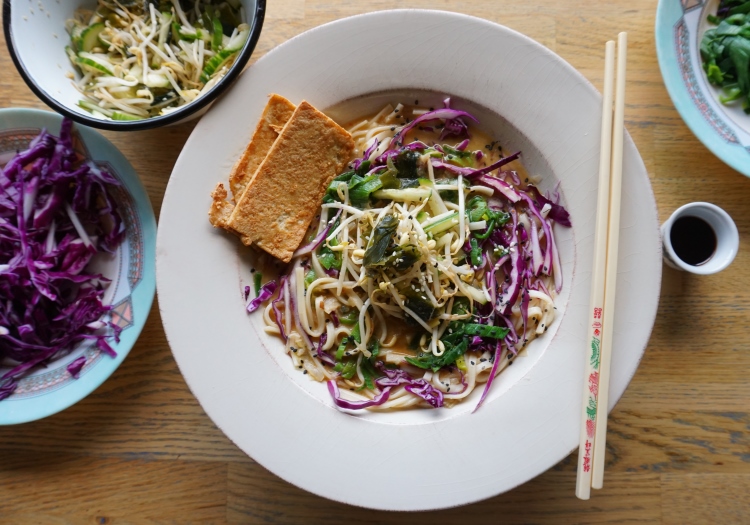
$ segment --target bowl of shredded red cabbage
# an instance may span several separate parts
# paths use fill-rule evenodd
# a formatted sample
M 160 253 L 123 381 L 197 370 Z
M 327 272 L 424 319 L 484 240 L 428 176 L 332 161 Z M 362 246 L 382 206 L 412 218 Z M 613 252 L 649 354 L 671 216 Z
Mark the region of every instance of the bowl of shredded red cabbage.
M 90 159 L 87 146 L 69 120 L 61 119 L 58 134 L 32 126 L 0 130 L 0 298 L 0 404 L 37 398 L 48 391 L 55 391 L 91 372 L 100 361 L 116 360 L 129 349 L 120 348 L 122 331 L 134 325 L 133 290 L 137 288 L 138 266 L 144 269 L 142 219 L 154 218 L 140 215 L 132 194 L 119 173 L 121 158 L 112 163 Z M 12 122 L 20 113 L 54 122 L 60 118 L 48 113 L 25 110 L 5 110 Z M 28 419 L 32 414 L 19 415 L 14 409 L 15 419 Z M 97 142 L 107 142 L 97 134 Z

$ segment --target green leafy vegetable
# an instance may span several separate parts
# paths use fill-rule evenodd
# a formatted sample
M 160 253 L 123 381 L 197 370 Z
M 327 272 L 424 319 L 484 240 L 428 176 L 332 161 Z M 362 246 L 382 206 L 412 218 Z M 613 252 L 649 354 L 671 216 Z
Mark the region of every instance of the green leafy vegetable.
M 361 176 L 367 173 L 370 169 L 371 165 L 371 161 L 367 160 L 366 160 L 361 163 L 359 167 L 357 168 L 356 173 Z
M 352 340 L 358 344 L 362 343 L 361 342 L 361 338 L 360 329 L 359 323 L 357 323 L 352 330 L 351 335 Z
M 421 257 L 421 253 L 417 246 L 411 245 L 400 245 L 395 247 L 392 253 L 384 261 L 384 266 L 392 267 L 399 271 L 403 271 L 412 267 Z
M 340 361 L 343 359 L 345 352 L 347 346 L 349 341 L 348 337 L 344 337 L 340 343 L 335 354 L 335 357 L 336 361 Z
M 351 361 L 337 363 L 334 367 L 335 371 L 340 373 L 341 376 L 347 379 L 351 379 L 356 372 L 357 367 L 356 360 L 349 360 Z
M 329 246 L 338 246 L 338 241 L 334 238 L 327 243 L 322 243 L 318 250 L 318 260 L 323 267 L 327 270 L 335 269 L 336 270 L 341 270 L 342 260 L 341 252 L 333 251 Z M 341 222 L 337 219 L 331 227 L 331 231 L 335 230 Z
M 384 186 L 379 175 L 375 174 L 372 174 L 363 179 L 357 175 L 356 175 L 351 179 L 349 187 L 349 198 L 353 205 L 362 208 L 367 205 L 371 194 Z
M 457 345 L 453 345 L 444 341 L 446 348 L 445 352 L 440 356 L 436 356 L 431 353 L 420 353 L 416 358 L 406 357 L 405 360 L 409 363 L 420 368 L 426 369 L 430 369 L 436 372 L 441 368 L 452 364 L 465 353 L 468 347 L 468 338 L 463 338 Z
M 368 243 L 365 253 L 363 263 L 366 268 L 371 268 L 381 262 L 385 257 L 393 236 L 398 226 L 399 221 L 394 215 L 386 215 L 375 227 Z
M 262 286 L 262 275 L 259 271 L 254 274 L 254 286 L 255 296 L 257 297 L 260 293 Z
M 441 356 L 436 356 L 430 352 L 419 352 L 416 358 L 409 357 L 405 358 L 407 362 L 420 368 L 436 371 L 443 367 L 456 363 L 467 351 L 471 338 L 475 336 L 491 339 L 503 339 L 508 333 L 510 329 L 497 326 L 485 325 L 462 320 L 450 322 L 447 332 L 440 340 L 446 349 Z M 454 303 L 452 311 L 453 315 L 462 315 L 470 312 L 469 301 L 464 298 L 459 298 Z
M 488 206 L 487 202 L 482 196 L 473 196 L 467 203 L 466 210 L 467 216 L 471 222 L 477 222 L 483 220 L 487 222 L 487 229 L 482 233 L 471 233 L 474 238 L 481 240 L 488 238 L 497 226 L 501 226 L 508 222 L 510 216 L 507 212 L 491 210 Z
M 481 264 L 482 258 L 482 251 L 478 244 L 477 238 L 472 237 L 470 240 L 470 244 L 471 248 L 470 254 L 471 262 L 472 266 L 477 267 Z
M 354 308 L 350 308 L 346 306 L 342 306 L 338 318 L 341 323 L 347 325 L 353 325 L 358 322 L 359 316 L 359 311 Z
M 710 29 L 705 32 L 700 44 L 700 50 L 703 61 L 703 66 L 709 82 L 723 89 L 724 95 L 719 98 L 725 105 L 741 99 L 744 111 L 750 114 L 750 0 L 730 0 L 721 2 L 720 7 L 730 7 L 727 12 L 717 16 L 709 16 L 709 22 L 718 23 L 717 27 Z
M 466 323 L 462 325 L 464 335 L 485 337 L 495 339 L 503 339 L 508 333 L 510 329 L 497 326 L 470 323 Z
M 368 345 L 368 349 L 371 353 L 371 358 L 363 358 L 360 364 L 360 369 L 365 383 L 357 390 L 361 390 L 365 388 L 374 389 L 373 379 L 381 376 L 382 375 L 375 366 L 376 358 L 379 354 L 380 347 L 378 340 L 373 340 Z
M 430 301 L 425 296 L 423 291 L 418 291 L 408 288 L 401 292 L 405 297 L 404 303 L 406 307 L 413 311 L 419 318 L 426 322 L 427 322 L 434 318 L 438 311 Z
M 390 170 L 387 170 L 378 175 L 381 182 L 381 188 L 386 189 L 400 189 L 402 186 L 402 182 L 396 176 L 394 172 Z
M 419 178 L 418 171 L 418 163 L 420 156 L 418 152 L 411 150 L 406 150 L 397 155 L 393 164 L 398 173 L 398 178 L 415 179 Z M 390 158 L 388 160 L 390 163 Z
M 446 162 L 463 167 L 468 167 L 473 168 L 475 165 L 474 156 L 471 151 L 461 151 L 447 145 L 443 145 L 442 147 L 445 153 L 444 160 Z
M 339 252 L 335 252 L 331 250 L 328 246 L 324 245 L 319 249 L 318 259 L 322 266 L 327 270 L 335 269 L 340 270 L 342 265 L 341 256 Z M 330 244 L 334 244 L 333 239 Z

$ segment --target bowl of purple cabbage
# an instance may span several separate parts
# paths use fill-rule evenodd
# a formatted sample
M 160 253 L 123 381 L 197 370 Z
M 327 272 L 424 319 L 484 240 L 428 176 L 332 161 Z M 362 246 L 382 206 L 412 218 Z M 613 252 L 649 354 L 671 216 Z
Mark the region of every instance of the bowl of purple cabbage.
M 1 109 L 0 114 L 0 425 L 21 423 L 46 417 L 77 403 L 101 385 L 119 366 L 136 340 L 150 310 L 154 294 L 155 217 L 145 190 L 129 162 L 112 144 L 94 130 L 76 125 L 54 113 L 28 109 Z

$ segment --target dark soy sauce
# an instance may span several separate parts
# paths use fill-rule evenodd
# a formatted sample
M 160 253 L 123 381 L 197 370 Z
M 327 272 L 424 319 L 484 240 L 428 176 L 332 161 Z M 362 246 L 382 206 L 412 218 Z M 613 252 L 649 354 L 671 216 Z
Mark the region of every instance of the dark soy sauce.
M 672 246 L 677 256 L 686 263 L 695 266 L 701 265 L 709 260 L 715 251 L 717 243 L 716 235 L 712 227 L 703 219 L 693 216 L 684 216 L 677 219 L 673 224 L 671 229 L 670 238 Z

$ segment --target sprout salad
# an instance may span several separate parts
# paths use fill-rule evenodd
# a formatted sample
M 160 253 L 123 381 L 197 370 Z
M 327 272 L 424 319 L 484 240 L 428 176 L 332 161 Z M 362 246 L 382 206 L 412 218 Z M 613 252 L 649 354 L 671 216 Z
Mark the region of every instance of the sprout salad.
M 214 87 L 228 71 L 248 39 L 251 27 L 242 22 L 245 14 L 238 0 L 219 1 L 215 0 L 98 0 L 96 10 L 79 9 L 65 26 L 72 40 L 66 48 L 67 54 L 81 76 L 73 81 L 83 96 L 78 105 L 98 118 L 110 120 L 137 120 L 164 115 L 194 101 Z

